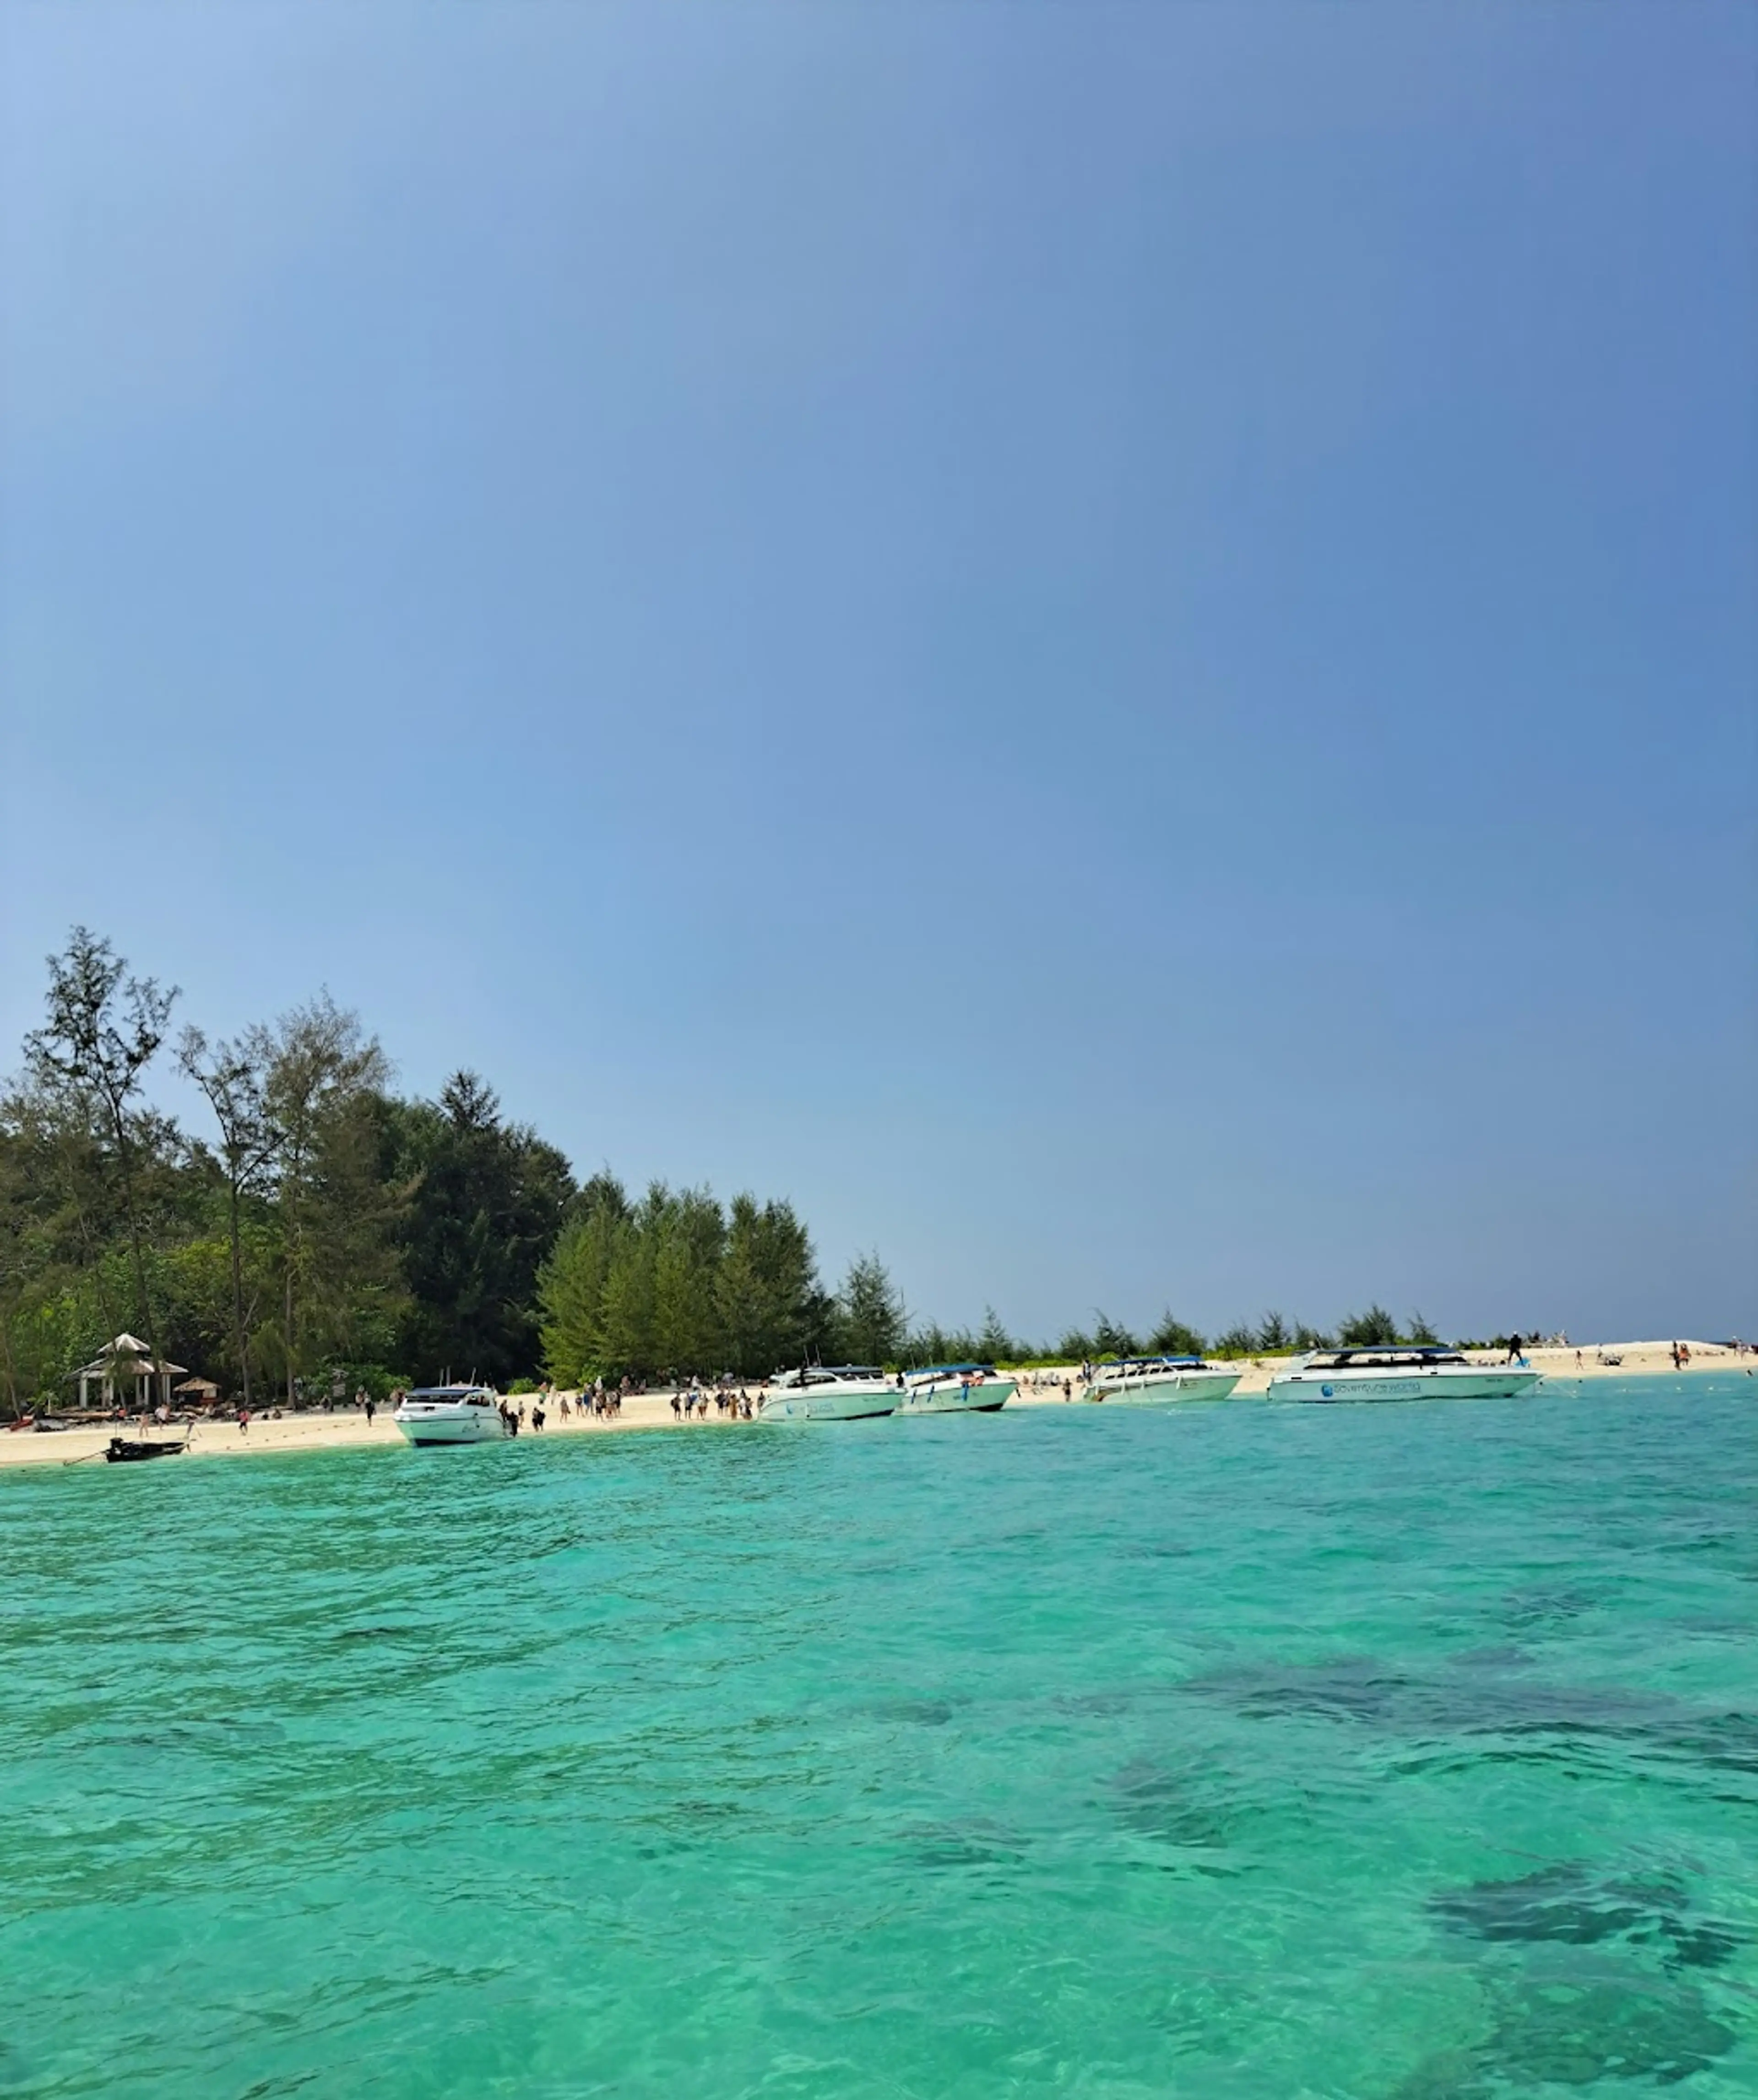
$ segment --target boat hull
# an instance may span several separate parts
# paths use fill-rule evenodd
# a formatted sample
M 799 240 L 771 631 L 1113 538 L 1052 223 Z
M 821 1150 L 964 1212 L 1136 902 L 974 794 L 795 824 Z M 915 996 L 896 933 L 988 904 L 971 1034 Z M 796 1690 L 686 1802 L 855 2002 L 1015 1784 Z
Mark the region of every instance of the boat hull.
M 759 1405 L 758 1418 L 762 1421 L 802 1423 L 822 1421 L 845 1421 L 885 1416 L 897 1412 L 899 1397 L 894 1392 L 861 1393 L 808 1392 L 788 1392 L 769 1396 Z
M 184 1441 L 156 1443 L 113 1438 L 104 1454 L 108 1462 L 136 1462 L 153 1460 L 183 1454 L 187 1447 Z
M 1243 1373 L 1218 1372 L 1177 1373 L 1115 1383 L 1099 1380 L 1087 1388 L 1086 1398 L 1110 1404 L 1164 1404 L 1183 1401 L 1221 1400 L 1230 1396 L 1240 1381 Z
M 411 1445 L 419 1448 L 472 1444 L 505 1440 L 507 1430 L 497 1410 L 474 1409 L 455 1413 L 404 1414 L 400 1410 L 392 1418 L 399 1431 Z
M 1272 1378 L 1267 1389 L 1267 1398 L 1314 1404 L 1395 1403 L 1440 1398 L 1502 1399 L 1522 1396 L 1540 1383 L 1541 1374 L 1534 1370 L 1483 1367 L 1462 1371 L 1398 1371 L 1379 1374 L 1360 1372 L 1317 1372 Z
M 920 1414 L 1000 1411 L 1018 1388 L 1016 1380 L 1011 1379 L 989 1379 L 980 1383 L 936 1382 L 922 1388 L 908 1390 L 901 1400 L 896 1411 L 901 1414 Z

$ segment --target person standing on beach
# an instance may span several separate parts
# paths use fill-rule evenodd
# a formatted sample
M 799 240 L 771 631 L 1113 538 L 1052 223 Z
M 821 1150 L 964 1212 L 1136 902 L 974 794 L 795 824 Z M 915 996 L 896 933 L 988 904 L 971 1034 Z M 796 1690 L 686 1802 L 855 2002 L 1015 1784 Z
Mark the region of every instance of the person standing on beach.
M 241 1406 L 238 1412 L 237 1420 L 241 1436 L 247 1435 L 250 1420 L 249 1410 Z
M 377 1403 L 370 1394 L 363 1394 L 363 1411 L 368 1425 L 371 1426 L 375 1417 Z

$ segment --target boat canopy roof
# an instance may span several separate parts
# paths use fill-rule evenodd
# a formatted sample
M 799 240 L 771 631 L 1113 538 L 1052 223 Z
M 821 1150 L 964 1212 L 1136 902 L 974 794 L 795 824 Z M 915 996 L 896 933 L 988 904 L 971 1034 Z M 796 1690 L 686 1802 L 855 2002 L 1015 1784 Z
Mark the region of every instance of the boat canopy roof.
M 887 1375 L 879 1368 L 847 1365 L 831 1366 L 815 1365 L 776 1372 L 769 1383 L 780 1389 L 797 1390 L 807 1386 L 855 1380 L 878 1380 Z
M 971 1361 L 933 1365 L 910 1371 L 906 1374 L 912 1379 L 923 1379 L 976 1372 L 993 1373 L 994 1367 L 994 1364 Z
M 1106 1359 L 1098 1365 L 1099 1369 L 1106 1370 L 1170 1367 L 1194 1367 L 1202 1365 L 1205 1360 L 1198 1355 L 1119 1357 Z
M 459 1385 L 408 1389 L 403 1396 L 407 1400 L 434 1402 L 461 1401 L 474 1396 L 488 1393 L 491 1389 L 482 1385 Z
M 1305 1360 L 1311 1365 L 1338 1366 L 1350 1364 L 1393 1363 L 1401 1365 L 1460 1362 L 1465 1361 L 1459 1350 L 1442 1346 L 1389 1343 L 1353 1346 L 1315 1351 Z

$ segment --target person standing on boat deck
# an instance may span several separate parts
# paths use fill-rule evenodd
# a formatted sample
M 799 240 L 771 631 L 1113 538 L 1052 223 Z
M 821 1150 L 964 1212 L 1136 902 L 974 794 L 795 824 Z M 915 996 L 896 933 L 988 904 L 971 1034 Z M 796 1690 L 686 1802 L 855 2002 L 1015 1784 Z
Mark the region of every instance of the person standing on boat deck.
M 1509 1337 L 1506 1361 L 1510 1364 L 1517 1362 L 1520 1356 L 1522 1342 L 1522 1335 L 1517 1332 Z

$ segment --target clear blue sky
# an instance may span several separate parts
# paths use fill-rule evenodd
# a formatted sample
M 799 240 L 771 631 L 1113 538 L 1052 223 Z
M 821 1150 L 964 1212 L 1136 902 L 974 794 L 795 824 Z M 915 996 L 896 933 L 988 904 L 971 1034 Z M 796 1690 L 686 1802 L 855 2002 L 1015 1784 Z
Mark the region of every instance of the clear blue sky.
M 1588 1335 L 1758 1330 L 1758 1030 L 1753 14 L 1747 6 L 935 4 L 53 7 L 17 0 L 0 15 L 4 408 L 0 1043 L 37 1018 L 44 953 L 84 920 L 224 1031 L 328 986 L 377 1029 L 411 1091 L 474 1065 L 577 1164 L 793 1196 L 831 1270 L 875 1245 L 919 1312 L 1051 1333 L 1092 1310 L 1217 1326 L 1273 1305 L 1320 1324 L 1372 1296 L 1466 1332 L 1540 1321 Z

